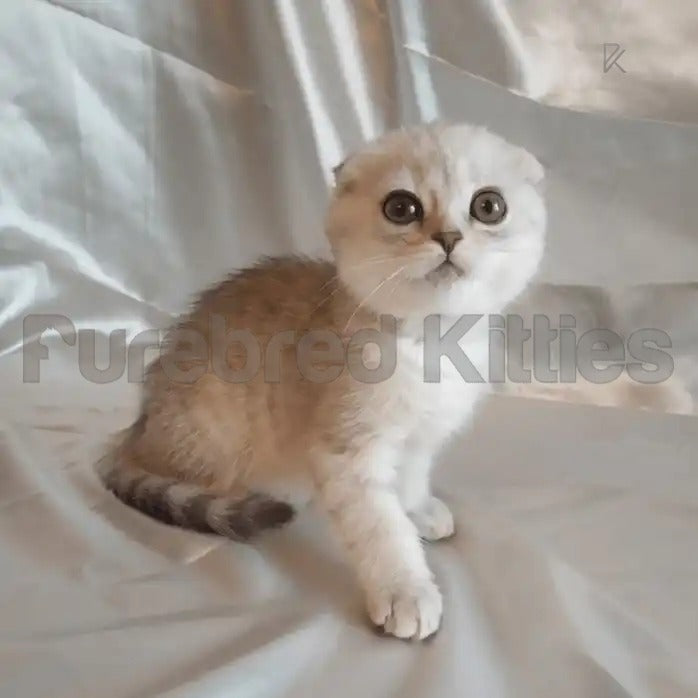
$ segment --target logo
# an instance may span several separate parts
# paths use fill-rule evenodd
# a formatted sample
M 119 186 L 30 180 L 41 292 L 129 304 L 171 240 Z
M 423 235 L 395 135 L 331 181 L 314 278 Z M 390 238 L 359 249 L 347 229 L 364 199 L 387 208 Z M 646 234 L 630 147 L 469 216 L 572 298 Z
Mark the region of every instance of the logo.
M 625 51 L 618 43 L 603 43 L 604 56 L 603 67 L 604 73 L 608 73 L 614 66 L 624 73 L 626 72 L 619 61 L 625 52 Z

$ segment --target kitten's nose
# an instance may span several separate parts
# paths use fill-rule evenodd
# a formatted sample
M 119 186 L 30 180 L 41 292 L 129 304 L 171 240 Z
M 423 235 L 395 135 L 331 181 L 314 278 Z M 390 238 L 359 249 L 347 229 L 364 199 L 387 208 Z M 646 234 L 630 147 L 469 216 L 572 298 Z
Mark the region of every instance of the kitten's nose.
M 462 239 L 462 234 L 458 231 L 443 231 L 432 234 L 432 239 L 440 244 L 448 256 L 451 253 L 458 241 Z

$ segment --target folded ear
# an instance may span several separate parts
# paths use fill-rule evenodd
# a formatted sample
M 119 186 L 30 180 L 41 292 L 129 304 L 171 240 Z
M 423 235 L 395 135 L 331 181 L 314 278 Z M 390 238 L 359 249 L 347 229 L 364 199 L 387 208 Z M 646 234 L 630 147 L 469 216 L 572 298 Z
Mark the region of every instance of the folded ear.
M 345 159 L 337 165 L 332 168 L 332 171 L 335 179 L 335 183 L 337 183 L 340 177 L 341 172 L 344 167 L 346 163 L 346 159 Z
M 351 189 L 356 178 L 356 174 L 354 164 L 356 158 L 352 155 L 348 155 L 344 160 L 334 167 L 332 169 L 335 181 L 335 187 L 338 193 L 340 192 L 347 191 Z
M 516 161 L 517 169 L 525 179 L 535 185 L 541 182 L 544 178 L 545 174 L 545 170 L 543 166 L 536 157 L 535 157 L 528 151 L 522 148 L 518 148 L 517 151 Z

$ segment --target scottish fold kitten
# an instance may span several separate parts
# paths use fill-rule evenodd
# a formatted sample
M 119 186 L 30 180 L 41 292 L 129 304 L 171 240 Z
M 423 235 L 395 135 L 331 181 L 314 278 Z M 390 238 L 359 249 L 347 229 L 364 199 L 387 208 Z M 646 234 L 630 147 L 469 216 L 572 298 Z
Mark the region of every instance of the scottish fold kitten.
M 148 369 L 140 417 L 117 441 L 98 466 L 106 486 L 124 502 L 165 522 L 245 541 L 260 529 L 288 522 L 295 502 L 309 496 L 326 513 L 356 572 L 371 620 L 398 638 L 425 638 L 439 629 L 443 600 L 425 558 L 422 540 L 434 541 L 454 534 L 454 521 L 447 505 L 430 492 L 429 475 L 435 456 L 446 439 L 467 422 L 488 384 L 471 379 L 444 357 L 425 366 L 430 345 L 436 348 L 463 315 L 498 313 L 522 291 L 538 267 L 544 247 L 545 206 L 537 187 L 544 173 L 533 155 L 478 126 L 432 124 L 390 133 L 369 144 L 338 166 L 325 229 L 333 250 L 334 264 L 290 258 L 268 260 L 235 274 L 202 294 L 190 313 L 170 332 L 160 358 Z M 485 316 L 458 340 L 472 365 L 487 379 L 488 328 Z

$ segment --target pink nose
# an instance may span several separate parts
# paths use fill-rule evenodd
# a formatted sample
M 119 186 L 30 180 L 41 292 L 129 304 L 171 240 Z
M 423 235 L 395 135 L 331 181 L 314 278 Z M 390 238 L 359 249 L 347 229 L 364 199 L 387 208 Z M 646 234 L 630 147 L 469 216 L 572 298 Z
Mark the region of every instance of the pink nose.
M 462 234 L 458 231 L 445 231 L 432 234 L 432 239 L 440 244 L 447 255 L 451 253 L 458 241 L 462 240 Z

